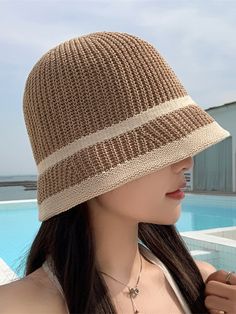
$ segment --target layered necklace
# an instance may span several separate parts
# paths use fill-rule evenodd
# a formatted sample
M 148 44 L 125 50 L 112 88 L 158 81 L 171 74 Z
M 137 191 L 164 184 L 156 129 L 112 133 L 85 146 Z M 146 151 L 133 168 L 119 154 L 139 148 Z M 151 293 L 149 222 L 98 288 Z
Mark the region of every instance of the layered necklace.
M 100 271 L 99 272 L 104 274 L 105 275 L 109 276 L 109 277 L 125 286 L 128 288 L 128 296 L 129 296 L 132 303 L 133 309 L 135 314 L 139 313 L 139 311 L 136 306 L 134 300 L 139 293 L 139 291 L 138 286 L 137 288 L 139 282 L 142 269 L 142 260 L 140 252 L 139 251 L 140 261 L 140 269 L 137 281 L 135 286 L 133 287 L 129 287 L 129 286 L 125 284 L 108 274 L 104 272 Z

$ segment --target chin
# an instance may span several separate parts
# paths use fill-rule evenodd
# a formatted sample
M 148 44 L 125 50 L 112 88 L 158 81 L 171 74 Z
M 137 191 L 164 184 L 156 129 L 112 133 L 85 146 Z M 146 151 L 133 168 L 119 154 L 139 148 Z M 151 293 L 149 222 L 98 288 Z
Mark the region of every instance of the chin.
M 181 204 L 180 203 L 177 207 L 176 205 L 174 209 L 171 209 L 170 213 L 169 211 L 169 218 L 168 216 L 170 223 L 167 224 L 175 224 L 178 220 L 180 218 L 181 210 L 180 212 L 181 208 Z
M 178 220 L 180 216 L 180 215 L 176 213 L 176 215 L 174 215 L 174 214 L 170 216 L 170 215 L 167 217 L 161 220 L 160 221 L 160 217 L 159 220 L 157 216 L 156 219 L 153 221 L 149 221 L 149 223 L 159 224 L 164 225 L 171 225 L 175 224 Z
M 177 218 L 173 220 L 171 224 L 176 224 L 179 219 L 179 215 L 178 217 L 175 217 Z
M 155 212 L 150 215 L 149 218 L 145 217 L 145 218 L 139 221 L 139 222 L 148 223 L 158 224 L 167 225 L 172 225 L 176 223 L 180 217 L 181 211 L 181 204 L 176 205 L 175 203 L 175 206 L 167 206 L 164 208 L 164 212 L 159 210 L 155 210 Z

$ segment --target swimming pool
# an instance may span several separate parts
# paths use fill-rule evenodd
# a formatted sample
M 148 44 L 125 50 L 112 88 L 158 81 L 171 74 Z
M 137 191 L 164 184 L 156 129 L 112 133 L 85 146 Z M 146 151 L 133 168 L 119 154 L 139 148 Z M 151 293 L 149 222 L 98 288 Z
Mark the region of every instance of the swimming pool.
M 182 201 L 182 211 L 179 219 L 176 224 L 177 227 L 180 232 L 188 231 L 192 231 L 215 228 L 222 227 L 228 227 L 236 225 L 236 196 L 231 196 L 201 195 L 186 193 L 185 197 Z
M 17 275 L 21 276 L 23 270 L 19 272 L 16 268 L 18 267 L 20 262 L 19 257 L 23 256 L 30 245 L 40 226 L 41 222 L 38 221 L 38 217 L 37 206 L 36 200 L 25 200 L 17 202 L 18 201 L 6 202 L 0 202 L 0 257 L 15 271 Z
M 21 260 L 18 258 L 23 256 L 29 248 L 40 226 L 41 222 L 38 221 L 38 212 L 36 200 L 21 200 L 23 201 L 0 202 L 0 257 L 15 271 L 18 276 L 22 276 L 23 272 L 23 268 L 19 269 L 19 265 Z M 236 226 L 236 197 L 232 196 L 199 195 L 187 193 L 182 201 L 182 208 L 180 217 L 176 224 L 177 229 L 181 232 L 207 229 L 221 227 Z

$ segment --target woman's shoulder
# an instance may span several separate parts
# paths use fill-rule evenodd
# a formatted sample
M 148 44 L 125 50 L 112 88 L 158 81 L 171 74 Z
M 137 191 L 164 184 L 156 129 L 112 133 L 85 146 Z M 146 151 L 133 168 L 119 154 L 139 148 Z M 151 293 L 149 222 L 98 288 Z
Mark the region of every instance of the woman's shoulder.
M 206 280 L 210 275 L 211 274 L 217 271 L 217 269 L 211 264 L 205 261 L 199 260 L 194 260 L 202 276 L 204 282 L 206 282 Z
M 41 267 L 32 273 L 22 278 L 6 284 L 0 286 L 0 313 L 3 314 L 29 314 L 33 313 L 38 314 L 53 314 L 51 313 L 60 314 L 65 314 L 65 308 L 64 301 L 62 297 L 59 292 L 50 280 L 44 271 Z

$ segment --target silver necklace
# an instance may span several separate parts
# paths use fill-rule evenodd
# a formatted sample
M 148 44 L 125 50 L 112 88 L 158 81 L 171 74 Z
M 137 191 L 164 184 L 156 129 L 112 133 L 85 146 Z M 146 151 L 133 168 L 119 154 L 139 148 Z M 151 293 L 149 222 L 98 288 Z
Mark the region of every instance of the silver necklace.
M 118 282 L 127 287 L 129 291 L 128 294 L 131 300 L 133 308 L 135 314 L 139 313 L 139 310 L 137 309 L 133 299 L 138 295 L 139 291 L 139 288 L 138 290 L 137 286 L 139 282 L 140 277 L 142 269 L 142 260 L 140 252 L 139 251 L 140 259 L 140 270 L 138 278 L 136 284 L 134 288 L 132 288 L 116 279 L 110 275 L 104 272 L 100 271 L 99 272 L 104 274 L 108 276 L 114 280 Z

